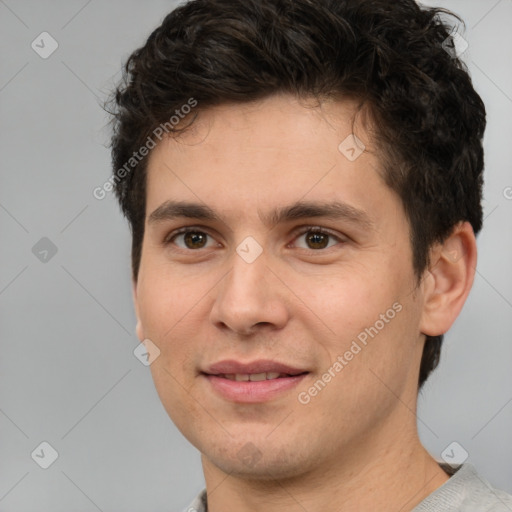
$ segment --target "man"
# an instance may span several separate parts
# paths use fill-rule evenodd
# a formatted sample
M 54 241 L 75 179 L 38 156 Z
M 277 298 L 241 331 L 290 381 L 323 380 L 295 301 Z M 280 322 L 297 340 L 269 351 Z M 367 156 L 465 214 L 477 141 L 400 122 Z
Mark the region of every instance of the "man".
M 174 10 L 127 61 L 125 82 L 116 91 L 112 184 L 133 232 L 132 266 L 138 337 L 148 350 L 154 382 L 165 409 L 180 431 L 201 452 L 206 487 L 188 511 L 339 511 L 512 510 L 512 497 L 489 486 L 468 463 L 460 466 L 438 463 L 418 439 L 415 412 L 418 391 L 438 362 L 442 338 L 460 312 L 473 284 L 477 255 L 475 235 L 480 231 L 485 109 L 453 47 L 454 37 L 436 9 L 421 8 L 412 0 L 391 1 L 291 0 L 193 0 Z

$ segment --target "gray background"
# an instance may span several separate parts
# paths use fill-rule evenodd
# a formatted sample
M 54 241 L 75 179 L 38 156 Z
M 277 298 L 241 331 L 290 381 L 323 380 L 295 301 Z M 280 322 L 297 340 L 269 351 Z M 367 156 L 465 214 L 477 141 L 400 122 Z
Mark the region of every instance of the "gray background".
M 111 194 L 99 202 L 91 193 L 110 176 L 107 117 L 99 106 L 120 76 L 119 70 L 127 55 L 142 43 L 176 2 L 168 1 L 28 1 L 0 0 L 0 37 L 2 48 L 0 75 L 0 216 L 1 240 L 0 281 L 1 341 L 0 376 L 0 511 L 170 511 L 184 508 L 204 484 L 198 454 L 172 425 L 158 399 L 148 369 L 132 355 L 137 343 L 130 285 L 130 233 Z M 466 19 L 469 48 L 464 55 L 476 87 L 487 105 L 485 215 L 484 229 L 479 238 L 479 260 L 473 292 L 446 340 L 440 366 L 421 394 L 418 422 L 422 440 L 436 458 L 455 440 L 469 453 L 469 460 L 496 486 L 512 492 L 512 373 L 510 369 L 512 358 L 512 187 L 512 135 L 512 0 L 431 2 L 452 9 Z M 30 456 L 43 440 L 48 442 L 60 453 L 57 461 L 44 471 Z M 48 59 L 42 59 L 31 47 L 31 43 L 42 31 L 48 31 L 60 46 Z M 42 237 L 48 237 L 58 250 L 41 261 L 31 250 Z

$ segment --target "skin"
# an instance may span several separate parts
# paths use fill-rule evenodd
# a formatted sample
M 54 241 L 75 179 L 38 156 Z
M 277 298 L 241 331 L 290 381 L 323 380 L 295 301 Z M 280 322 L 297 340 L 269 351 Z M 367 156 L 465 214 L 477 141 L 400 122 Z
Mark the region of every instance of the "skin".
M 347 100 L 326 101 L 320 106 L 281 94 L 260 101 L 241 105 L 224 105 L 204 110 L 189 130 L 158 145 L 149 156 L 145 236 L 138 279 L 133 284 L 139 340 L 149 339 L 160 349 L 160 356 L 150 365 L 156 389 L 168 414 L 186 438 L 201 451 L 210 512 L 226 510 L 309 511 L 410 510 L 449 478 L 420 443 L 416 424 L 417 382 L 425 334 L 437 335 L 447 331 L 459 313 L 471 288 L 476 264 L 476 241 L 469 223 L 459 224 L 445 243 L 431 248 L 431 264 L 418 281 L 413 271 L 409 225 L 398 196 L 386 186 L 380 174 L 378 151 L 374 148 L 365 123 L 356 122 L 354 130 L 367 149 L 352 163 L 337 148 L 352 131 L 354 104 Z M 263 358 L 283 362 L 310 372 L 297 387 L 261 404 L 234 403 L 218 395 L 200 372 L 210 364 L 229 358 L 245 362 Z M 345 219 L 310 218 L 265 225 L 259 215 L 299 200 L 320 202 L 341 201 L 365 212 L 374 227 L 360 225 Z M 299 403 L 298 394 L 308 390 L 366 328 L 371 326 L 397 302 L 403 307 L 351 361 L 307 404 Z M 169 199 L 206 204 L 222 218 L 221 222 L 182 218 L 149 222 L 150 214 Z M 248 235 L 254 238 L 264 251 L 253 263 L 247 263 L 235 250 Z M 183 235 L 171 239 L 175 230 L 188 226 L 208 235 L 205 247 L 188 246 Z M 325 249 L 310 244 L 305 226 L 318 226 L 330 231 Z

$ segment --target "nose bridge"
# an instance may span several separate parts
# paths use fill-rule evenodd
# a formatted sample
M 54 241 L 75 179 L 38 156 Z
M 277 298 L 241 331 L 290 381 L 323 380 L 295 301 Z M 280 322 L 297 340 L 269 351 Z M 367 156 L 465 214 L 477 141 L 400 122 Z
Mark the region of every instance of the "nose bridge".
M 266 267 L 263 258 L 250 263 L 244 262 L 237 254 L 233 259 L 232 269 L 225 284 L 224 293 L 226 298 L 232 297 L 234 299 L 242 299 L 246 305 L 256 304 L 262 301 L 264 296 L 268 291 L 266 288 L 265 271 Z
M 272 291 L 268 287 L 268 283 L 265 275 L 268 270 L 266 265 L 267 261 L 266 255 L 261 254 L 253 260 L 247 260 L 239 254 L 240 245 L 235 255 L 233 255 L 231 271 L 229 273 L 225 282 L 222 287 L 222 293 L 219 299 L 224 300 L 230 308 L 234 308 L 241 313 L 245 310 L 259 311 L 262 308 L 266 300 L 271 300 Z
M 262 249 L 258 250 L 252 241 L 246 240 L 240 244 L 233 255 L 230 270 L 224 279 L 220 282 L 211 313 L 211 321 L 217 325 L 223 325 L 234 331 L 246 333 L 257 324 L 272 324 L 278 328 L 282 327 L 286 321 L 287 311 L 282 295 L 283 291 L 275 277 L 267 268 L 268 258 Z

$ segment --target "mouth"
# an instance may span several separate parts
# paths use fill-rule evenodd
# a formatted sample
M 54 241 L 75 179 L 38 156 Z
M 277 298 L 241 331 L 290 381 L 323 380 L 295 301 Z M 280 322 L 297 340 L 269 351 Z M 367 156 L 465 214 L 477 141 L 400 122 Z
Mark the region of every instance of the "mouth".
M 258 382 L 268 380 L 273 380 L 283 378 L 293 377 L 297 375 L 301 375 L 303 373 L 294 375 L 285 373 L 273 372 L 264 372 L 260 373 L 246 374 L 241 373 L 233 374 L 217 374 L 216 377 L 224 378 L 230 380 L 240 382 Z
M 246 363 L 230 360 L 213 364 L 201 373 L 214 393 L 226 400 L 239 403 L 257 403 L 271 400 L 294 388 L 304 378 L 311 372 L 307 370 L 293 367 L 286 364 L 268 360 L 260 360 Z

